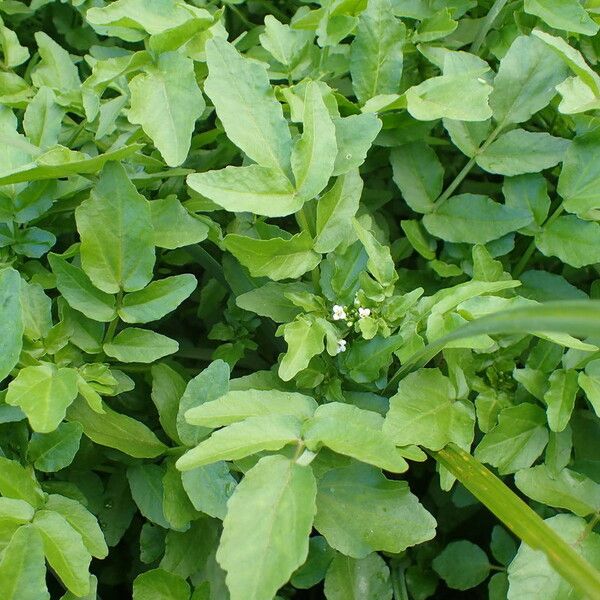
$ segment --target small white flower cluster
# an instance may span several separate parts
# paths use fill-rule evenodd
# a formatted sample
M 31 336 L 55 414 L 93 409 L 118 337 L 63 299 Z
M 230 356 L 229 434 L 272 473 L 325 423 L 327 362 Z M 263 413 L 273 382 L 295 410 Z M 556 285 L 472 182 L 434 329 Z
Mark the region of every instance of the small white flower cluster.
M 340 320 L 345 320 L 347 317 L 344 307 L 338 304 L 334 305 L 332 310 L 333 320 L 337 321 Z
M 332 309 L 332 317 L 334 321 L 345 320 L 350 319 L 346 311 L 346 307 L 335 304 Z M 358 306 L 358 318 L 365 318 L 371 316 L 371 309 Z M 350 326 L 354 323 L 350 320 L 346 323 Z
M 357 315 L 359 319 L 368 318 L 371 314 L 371 309 L 360 306 L 360 303 L 357 298 L 354 303 L 356 308 L 352 307 L 347 311 L 347 307 L 337 304 L 332 306 L 332 317 L 334 321 L 346 321 L 346 324 L 349 328 L 353 326 L 354 322 L 351 318 L 356 318 Z M 337 341 L 337 354 L 345 352 L 347 348 L 347 342 L 344 338 Z

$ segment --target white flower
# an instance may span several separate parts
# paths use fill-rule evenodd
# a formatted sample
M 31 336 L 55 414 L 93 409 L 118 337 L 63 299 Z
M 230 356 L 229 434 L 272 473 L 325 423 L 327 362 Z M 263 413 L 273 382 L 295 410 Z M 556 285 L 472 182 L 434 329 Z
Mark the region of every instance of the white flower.
M 334 305 L 332 310 L 332 314 L 333 320 L 337 321 L 340 320 L 345 320 L 347 317 L 344 306 L 338 305 Z
M 372 311 L 368 308 L 358 307 L 359 318 L 365 318 L 370 316 L 371 312 Z
M 346 350 L 347 341 L 344 339 L 340 339 L 337 343 L 337 353 L 345 352 Z

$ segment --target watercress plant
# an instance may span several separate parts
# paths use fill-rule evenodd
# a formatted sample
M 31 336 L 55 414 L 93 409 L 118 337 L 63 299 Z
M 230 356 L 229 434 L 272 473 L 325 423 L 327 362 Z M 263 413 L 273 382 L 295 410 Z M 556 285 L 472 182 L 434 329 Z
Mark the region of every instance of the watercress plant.
M 503 600 L 600 598 L 600 135 L 600 9 L 596 1 L 506 0 L 188 0 L 2 0 L 0 10 L 0 592 L 2 600 L 133 598 L 137 600 L 353 600 L 397 600 L 464 597 Z

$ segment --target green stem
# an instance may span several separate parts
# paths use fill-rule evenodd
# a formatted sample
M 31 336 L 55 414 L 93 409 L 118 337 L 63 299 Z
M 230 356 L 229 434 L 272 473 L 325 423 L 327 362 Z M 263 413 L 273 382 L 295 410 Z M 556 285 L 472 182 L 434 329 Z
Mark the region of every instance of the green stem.
M 517 536 L 532 549 L 542 551 L 556 571 L 577 590 L 589 600 L 600 600 L 600 573 L 595 569 L 553 530 L 533 510 L 490 471 L 469 454 L 452 443 L 442 450 L 430 453 L 434 458 L 451 472 L 461 483 Z
M 118 314 L 111 322 L 110 322 L 103 341 L 103 345 L 111 342 L 116 332 L 116 329 L 120 320 Z M 116 305 L 117 313 L 121 305 L 123 296 L 123 292 L 119 291 L 116 298 Z
M 462 182 L 476 163 L 477 157 L 484 152 L 500 133 L 504 127 L 504 123 L 500 123 L 491 133 L 481 146 L 477 150 L 474 155 L 469 160 L 442 194 L 437 199 L 434 204 L 434 210 L 436 210 L 449 198 Z
M 394 600 L 409 600 L 408 590 L 407 590 L 404 571 L 405 571 L 405 567 L 396 561 L 390 565 L 390 573 Z
M 515 280 L 522 274 L 528 264 L 536 249 L 535 237 L 530 241 L 529 245 L 521 257 L 515 268 L 512 276 Z M 551 224 L 564 210 L 562 201 L 557 208 L 543 224 L 542 226 L 545 227 Z
M 581 544 L 593 531 L 600 521 L 600 513 L 595 513 L 588 524 L 578 540 L 578 544 Z
M 532 239 L 529 244 L 516 266 L 512 275 L 513 279 L 518 279 L 526 267 L 535 251 L 536 248 L 535 239 Z
M 477 54 L 487 35 L 497 17 L 506 4 L 508 0 L 495 0 L 495 1 L 488 13 L 482 22 L 476 37 L 470 48 L 470 53 Z

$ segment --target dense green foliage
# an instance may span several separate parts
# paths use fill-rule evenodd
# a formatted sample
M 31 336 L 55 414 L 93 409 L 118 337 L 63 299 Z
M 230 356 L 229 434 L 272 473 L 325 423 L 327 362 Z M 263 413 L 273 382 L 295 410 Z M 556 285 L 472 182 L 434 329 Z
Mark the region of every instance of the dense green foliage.
M 278 600 L 419 600 L 462 597 L 513 600 L 600 598 L 600 299 L 600 5 L 597 0 L 232 0 L 221 2 L 202 0 L 0 0 L 0 599 Z

